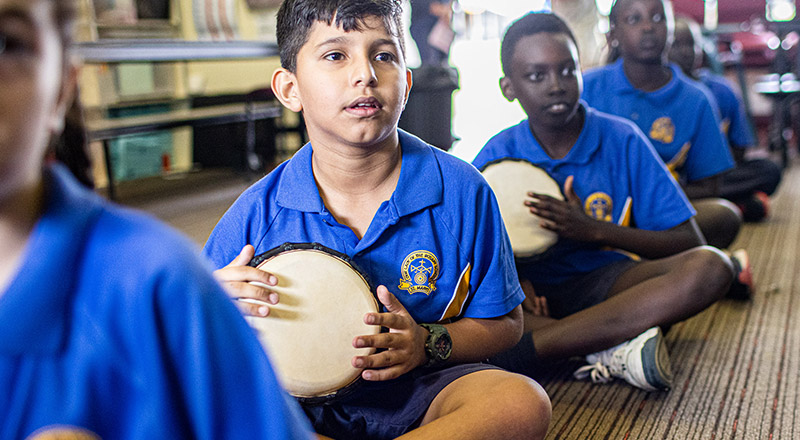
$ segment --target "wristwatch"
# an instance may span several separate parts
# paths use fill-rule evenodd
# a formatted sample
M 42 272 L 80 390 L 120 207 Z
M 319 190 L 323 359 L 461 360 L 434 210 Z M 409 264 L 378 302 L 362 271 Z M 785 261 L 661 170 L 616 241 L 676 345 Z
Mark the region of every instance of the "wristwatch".
M 448 360 L 452 352 L 452 340 L 445 326 L 438 324 L 424 324 L 418 324 L 429 332 L 425 344 L 425 351 L 428 361 L 423 367 L 430 367 L 442 364 Z

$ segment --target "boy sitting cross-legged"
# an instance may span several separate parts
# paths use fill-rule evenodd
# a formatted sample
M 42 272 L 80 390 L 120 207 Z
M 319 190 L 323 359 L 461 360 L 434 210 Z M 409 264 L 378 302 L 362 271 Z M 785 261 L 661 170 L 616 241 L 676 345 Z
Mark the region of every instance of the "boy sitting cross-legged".
M 341 438 L 531 438 L 543 438 L 550 419 L 550 403 L 542 388 L 530 379 L 479 362 L 515 344 L 520 338 L 522 292 L 518 284 L 509 244 L 492 191 L 473 167 L 396 128 L 411 86 L 411 75 L 405 64 L 399 0 L 285 0 L 278 14 L 277 31 L 282 67 L 273 74 L 272 87 L 279 100 L 292 111 L 303 111 L 310 141 L 291 158 L 244 192 L 219 222 L 203 250 L 218 268 L 217 273 L 233 297 L 263 299 L 275 305 L 280 299 L 268 286 L 278 285 L 274 276 L 245 265 L 252 257 L 286 242 L 316 242 L 348 255 L 375 282 L 383 312 L 365 314 L 365 323 L 389 328 L 389 332 L 355 338 L 353 346 L 385 349 L 371 355 L 353 357 L 352 366 L 363 369 L 364 384 L 346 397 L 331 404 L 304 408 L 318 434 Z M 432 340 L 452 342 L 452 352 L 425 351 Z M 245 312 L 265 317 L 269 307 L 245 306 Z M 411 273 L 426 263 L 427 276 Z
M 499 81 L 505 98 L 519 101 L 529 118 L 495 135 L 472 162 L 479 169 L 502 159 L 525 160 L 545 170 L 563 189 L 566 201 L 547 196 L 530 187 L 527 200 L 518 202 L 543 219 L 542 227 L 558 233 L 558 242 L 532 262 L 517 265 L 530 304 L 525 315 L 526 330 L 518 346 L 492 359 L 499 366 L 534 376 L 542 372 L 550 361 L 584 354 L 590 364 L 578 370 L 577 376 L 604 382 L 616 376 L 646 391 L 670 387 L 671 369 L 660 326 L 667 326 L 699 313 L 722 296 L 733 277 L 729 259 L 720 251 L 704 244 L 694 220 L 694 210 L 641 131 L 629 121 L 597 111 L 580 100 L 582 81 L 575 39 L 566 24 L 554 14 L 528 14 L 511 25 L 505 35 L 501 48 L 504 77 Z M 639 254 L 641 261 L 630 258 L 629 253 Z

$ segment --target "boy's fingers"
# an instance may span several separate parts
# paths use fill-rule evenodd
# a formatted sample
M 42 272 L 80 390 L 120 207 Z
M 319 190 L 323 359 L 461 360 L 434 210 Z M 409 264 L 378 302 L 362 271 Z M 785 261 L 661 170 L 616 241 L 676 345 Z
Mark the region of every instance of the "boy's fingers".
M 566 198 L 567 202 L 580 204 L 580 200 L 574 190 L 574 176 L 570 175 L 565 181 L 564 187 L 564 191 Z
M 215 277 L 221 282 L 247 282 L 269 286 L 275 286 L 278 284 L 278 280 L 276 276 L 265 271 L 245 265 L 246 266 L 227 266 L 214 272 Z
M 268 316 L 270 309 L 268 305 L 262 302 L 258 301 L 253 301 L 243 298 L 244 299 L 239 299 L 234 302 L 242 314 L 246 315 L 264 317 Z
M 527 195 L 531 198 L 535 200 L 543 202 L 554 201 L 559 200 L 549 195 L 533 192 L 528 192 Z
M 368 325 L 375 325 L 397 330 L 409 328 L 409 323 L 404 315 L 386 312 L 388 313 L 368 313 L 364 315 L 364 323 Z
M 380 333 L 376 335 L 371 335 L 357 336 L 353 342 L 353 348 L 364 348 L 368 347 L 389 349 L 387 348 L 395 348 L 402 343 L 400 333 L 395 333 L 386 332 L 384 333 Z
M 255 282 L 230 281 L 228 282 L 223 282 L 222 285 L 230 297 L 236 299 L 249 299 L 261 301 L 271 304 L 277 304 L 279 300 L 279 293 L 272 291 L 266 284 Z
M 242 249 L 235 259 L 230 262 L 226 267 L 239 266 L 246 266 L 252 259 L 255 255 L 255 250 L 253 246 L 247 243 Z
M 382 305 L 386 308 L 387 312 L 395 314 L 408 314 L 408 313 L 402 304 L 397 299 L 384 285 L 380 285 L 377 289 L 377 296 Z
M 400 365 L 396 365 L 396 366 L 374 370 L 369 369 L 362 371 L 362 378 L 369 381 L 382 381 L 394 379 L 398 377 L 407 372 L 407 370 Z
M 523 311 L 530 313 L 532 313 L 537 310 L 537 304 L 535 300 L 531 298 L 527 297 L 526 297 L 521 304 Z
M 546 297 L 542 296 L 543 297 L 539 297 L 539 303 L 543 316 L 550 316 L 549 309 L 547 302 Z

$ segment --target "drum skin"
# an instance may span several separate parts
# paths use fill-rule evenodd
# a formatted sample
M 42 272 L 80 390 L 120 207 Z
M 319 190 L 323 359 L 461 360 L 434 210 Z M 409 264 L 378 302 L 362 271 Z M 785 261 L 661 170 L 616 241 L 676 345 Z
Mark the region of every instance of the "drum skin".
M 494 192 L 497 199 L 501 215 L 507 231 L 515 257 L 520 258 L 530 258 L 542 253 L 548 249 L 558 241 L 558 235 L 554 232 L 540 227 L 541 218 L 531 213 L 528 207 L 524 205 L 524 201 L 531 198 L 526 193 L 531 192 L 544 194 L 564 201 L 564 197 L 557 182 L 543 170 L 529 162 L 522 160 L 505 159 L 488 164 L 481 172 Z
M 246 316 L 246 320 L 257 332 L 258 338 L 266 350 L 284 388 L 303 403 L 312 404 L 323 403 L 346 394 L 358 383 L 362 369 L 353 368 L 351 361 L 354 356 L 373 354 L 374 348 L 354 348 L 352 344 L 356 336 L 378 334 L 381 327 L 364 324 L 363 319 L 365 313 L 378 311 L 378 305 L 370 285 L 365 276 L 349 262 L 349 257 L 317 244 L 296 244 L 288 243 L 252 259 L 250 265 L 277 276 L 278 284 L 270 289 L 279 294 L 279 303 L 270 307 L 268 317 Z

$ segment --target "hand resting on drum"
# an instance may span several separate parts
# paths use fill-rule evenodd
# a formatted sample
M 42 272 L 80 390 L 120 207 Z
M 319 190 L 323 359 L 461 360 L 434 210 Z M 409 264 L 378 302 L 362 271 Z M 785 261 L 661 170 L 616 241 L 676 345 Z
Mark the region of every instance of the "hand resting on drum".
M 363 316 L 366 324 L 387 327 L 390 331 L 373 335 L 356 337 L 353 341 L 354 348 L 373 347 L 387 349 L 368 356 L 355 356 L 352 361 L 353 368 L 363 368 L 362 378 L 366 380 L 377 381 L 387 380 L 396 378 L 427 362 L 424 346 L 427 335 L 427 331 L 416 323 L 413 318 L 399 301 L 383 284 L 377 287 L 377 298 L 386 309 L 386 313 L 368 313 Z
M 239 255 L 226 266 L 214 271 L 214 276 L 223 287 L 230 297 L 232 297 L 243 314 L 266 317 L 269 313 L 269 305 L 277 304 L 280 296 L 269 288 L 278 284 L 277 276 L 264 271 L 247 265 L 255 255 L 255 248 L 249 244 L 244 246 Z
M 573 176 L 568 176 L 564 184 L 564 193 L 567 200 L 563 201 L 550 196 L 529 191 L 528 196 L 532 198 L 523 202 L 529 209 L 531 213 L 538 216 L 542 219 L 541 226 L 556 233 L 562 237 L 580 241 L 591 242 L 600 239 L 596 233 L 596 227 L 601 225 L 600 221 L 593 219 L 584 212 L 581 201 L 574 191 L 573 184 Z

